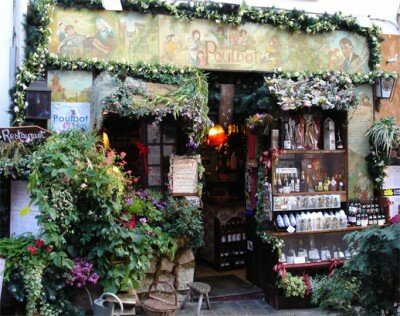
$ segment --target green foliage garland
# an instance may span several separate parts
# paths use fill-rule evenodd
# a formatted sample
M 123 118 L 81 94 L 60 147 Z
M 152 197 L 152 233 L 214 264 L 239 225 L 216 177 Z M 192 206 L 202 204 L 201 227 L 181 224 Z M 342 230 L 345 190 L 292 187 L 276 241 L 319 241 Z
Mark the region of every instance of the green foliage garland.
M 117 113 L 122 116 L 135 117 L 152 116 L 156 123 L 160 123 L 167 114 L 172 114 L 176 120 L 179 116 L 190 122 L 188 127 L 189 133 L 189 140 L 199 143 L 212 124 L 208 116 L 207 96 L 208 92 L 205 76 L 199 73 L 199 80 L 195 81 L 192 79 L 182 78 L 178 86 L 175 91 L 169 92 L 166 96 L 157 95 L 153 92 L 148 90 L 143 82 L 130 78 L 123 81 L 118 78 L 115 78 L 117 89 L 113 94 L 106 97 L 103 101 L 104 106 L 106 110 Z
M 22 125 L 25 120 L 25 110 L 27 106 L 25 99 L 25 90 L 29 83 L 37 78 L 38 73 L 44 75 L 45 69 L 90 70 L 102 71 L 106 70 L 121 74 L 126 70 L 134 77 L 145 78 L 152 77 L 154 82 L 158 79 L 163 83 L 170 83 L 175 75 L 198 78 L 199 71 L 194 69 L 145 64 L 137 65 L 130 65 L 101 61 L 95 59 L 74 61 L 58 57 L 48 53 L 47 46 L 50 34 L 49 24 L 51 19 L 49 13 L 53 6 L 98 9 L 102 8 L 100 0 L 31 0 L 29 12 L 27 18 L 27 57 L 23 65 L 19 70 L 16 76 L 16 85 L 11 93 L 14 101 L 10 109 L 14 125 Z M 380 50 L 378 41 L 379 33 L 379 27 L 366 28 L 359 25 L 354 17 L 343 15 L 339 12 L 332 15 L 324 14 L 317 17 L 311 17 L 304 12 L 296 10 L 288 11 L 279 10 L 275 8 L 264 8 L 250 7 L 244 3 L 239 6 L 228 4 L 205 2 L 171 3 L 160 0 L 132 0 L 122 2 L 125 10 L 134 10 L 151 14 L 164 13 L 170 14 L 181 20 L 192 20 L 196 18 L 208 19 L 217 23 L 239 24 L 247 22 L 252 22 L 262 24 L 270 24 L 287 30 L 291 32 L 304 32 L 312 34 L 342 29 L 348 30 L 366 37 L 370 52 L 369 65 L 374 71 L 378 69 L 381 62 Z M 360 82 L 370 81 L 379 74 L 372 72 L 359 78 Z

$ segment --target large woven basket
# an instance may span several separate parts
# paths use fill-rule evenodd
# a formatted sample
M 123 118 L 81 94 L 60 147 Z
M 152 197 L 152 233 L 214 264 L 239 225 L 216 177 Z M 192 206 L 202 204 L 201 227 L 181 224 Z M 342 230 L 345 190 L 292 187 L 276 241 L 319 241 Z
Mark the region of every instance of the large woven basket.
M 178 297 L 176 292 L 173 286 L 166 282 L 159 281 L 161 282 L 154 282 L 150 285 L 149 290 L 147 294 L 146 299 L 142 304 L 146 316 L 174 316 L 178 305 Z

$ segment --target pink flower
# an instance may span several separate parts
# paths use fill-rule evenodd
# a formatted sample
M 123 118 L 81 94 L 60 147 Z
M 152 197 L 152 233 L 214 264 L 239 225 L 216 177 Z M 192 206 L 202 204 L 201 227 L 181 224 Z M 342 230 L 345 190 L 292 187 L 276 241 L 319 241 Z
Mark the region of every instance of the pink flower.
M 122 151 L 120 154 L 121 158 L 122 158 L 126 157 L 126 153 Z
M 44 246 L 44 241 L 39 239 L 40 240 L 36 240 L 35 245 L 39 248 L 43 246 Z
M 146 223 L 147 221 L 148 220 L 144 217 L 142 218 L 141 218 L 138 220 L 142 223 Z
M 27 250 L 29 251 L 31 255 L 34 255 L 37 250 L 38 249 L 34 246 L 27 246 Z

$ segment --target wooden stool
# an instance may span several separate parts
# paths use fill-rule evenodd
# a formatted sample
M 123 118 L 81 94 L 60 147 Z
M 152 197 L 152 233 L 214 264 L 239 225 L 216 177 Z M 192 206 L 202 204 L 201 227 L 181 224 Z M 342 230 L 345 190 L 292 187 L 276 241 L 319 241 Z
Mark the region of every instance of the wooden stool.
M 194 294 L 198 294 L 199 296 L 196 312 L 196 316 L 200 315 L 201 306 L 202 306 L 203 297 L 205 294 L 207 307 L 211 311 L 211 307 L 208 294 L 209 293 L 211 288 L 208 284 L 200 282 L 193 282 L 186 284 L 189 288 L 189 292 L 187 296 L 185 298 L 182 304 L 181 309 L 183 310 L 185 306 L 187 300 L 189 297 L 192 302 Z

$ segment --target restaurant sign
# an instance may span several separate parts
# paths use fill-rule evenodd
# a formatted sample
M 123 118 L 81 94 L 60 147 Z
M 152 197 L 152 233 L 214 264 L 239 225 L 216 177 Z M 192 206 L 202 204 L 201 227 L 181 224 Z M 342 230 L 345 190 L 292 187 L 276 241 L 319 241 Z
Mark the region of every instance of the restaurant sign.
M 48 131 L 38 126 L 23 126 L 19 127 L 14 127 L 0 128 L 0 142 L 10 143 L 14 141 L 25 142 L 29 142 L 37 140 L 43 140 L 49 137 L 52 134 Z

